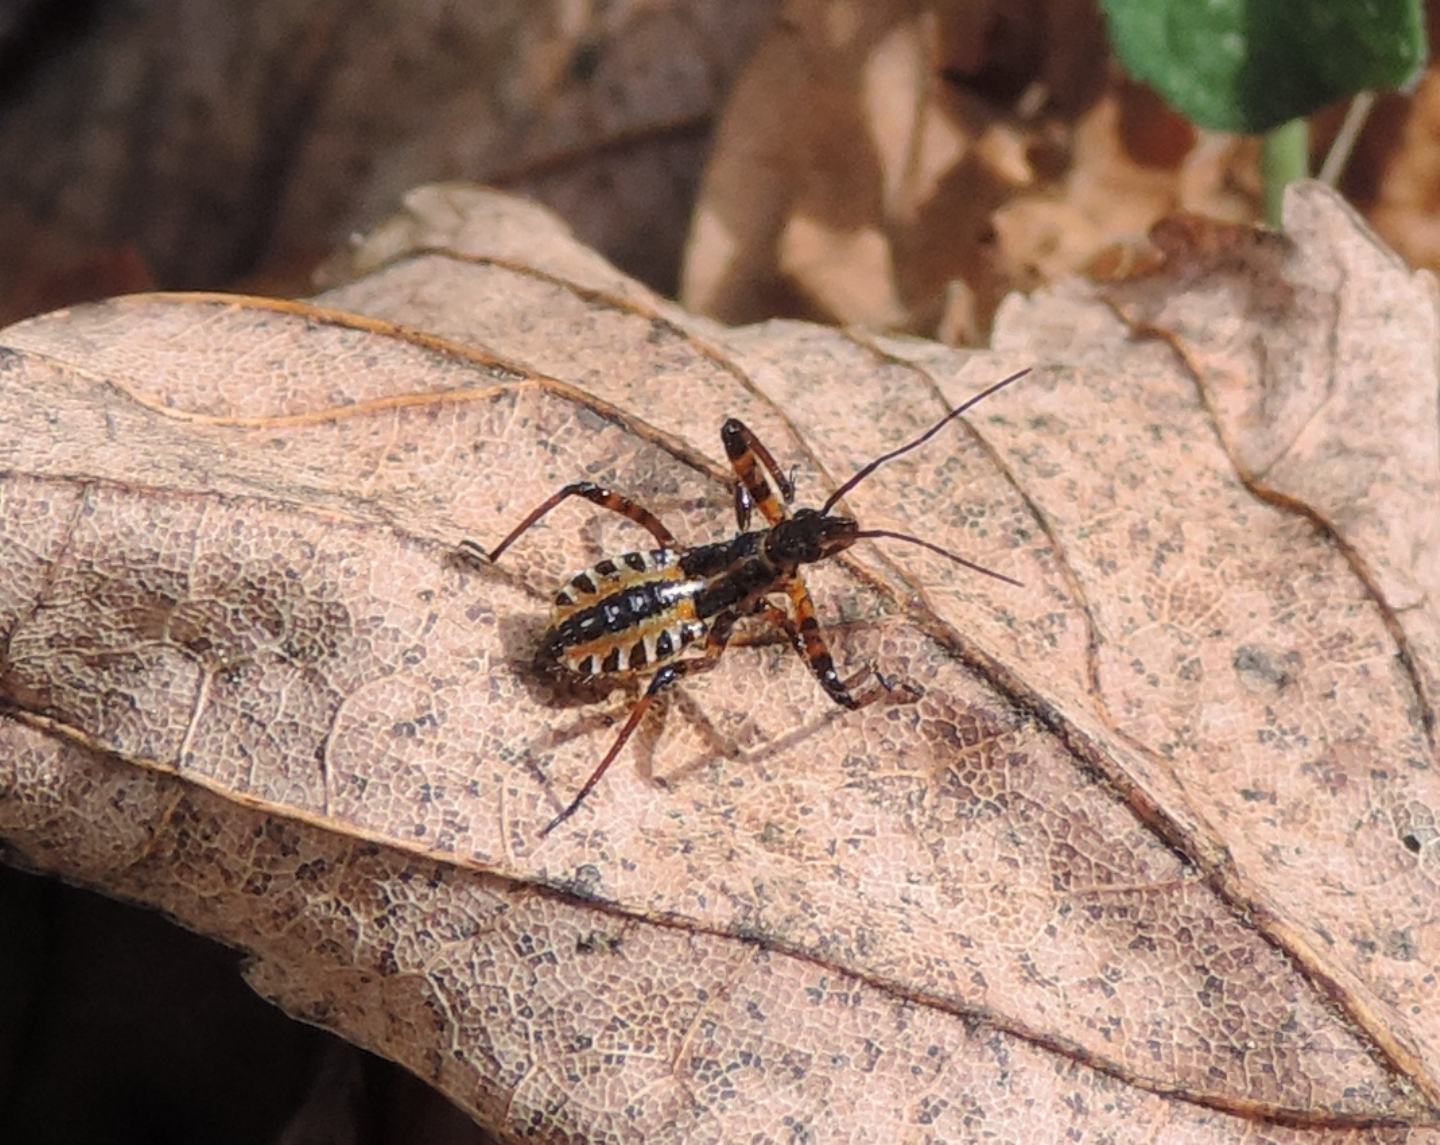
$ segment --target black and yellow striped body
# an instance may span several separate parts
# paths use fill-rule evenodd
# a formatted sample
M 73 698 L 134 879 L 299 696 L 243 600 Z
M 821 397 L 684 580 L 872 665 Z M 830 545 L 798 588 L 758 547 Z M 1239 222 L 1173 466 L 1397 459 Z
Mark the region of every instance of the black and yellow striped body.
M 524 533 L 568 498 L 579 498 L 624 517 L 648 531 L 659 547 L 604 559 L 572 577 L 555 595 L 553 613 L 537 658 L 540 665 L 586 678 L 651 676 L 612 745 L 569 804 L 540 830 L 542 837 L 574 814 L 618 755 L 658 695 L 685 677 L 715 666 L 739 620 L 752 617 L 783 630 L 829 698 L 850 710 L 862 707 L 892 688 L 879 671 L 864 667 L 845 680 L 836 671 L 800 569 L 843 552 L 859 539 L 885 537 L 917 544 L 959 564 L 1013 584 L 1018 583 L 919 537 L 876 529 L 862 531 L 854 519 L 831 512 L 840 499 L 879 466 L 923 444 L 963 411 L 1027 373 L 1022 369 L 952 410 L 917 438 L 878 457 L 852 475 L 817 509 L 790 509 L 795 485 L 762 442 L 737 418 L 726 419 L 720 434 L 735 476 L 734 511 L 740 533 L 728 541 L 686 549 L 652 511 L 620 493 L 585 479 L 567 484 L 537 506 L 489 552 L 467 540 L 460 549 L 481 562 L 494 563 Z M 851 689 L 870 675 L 878 685 L 856 695 Z M 767 529 L 747 531 L 755 511 L 766 520 Z M 766 598 L 780 593 L 788 597 L 788 609 Z M 702 642 L 693 656 L 680 654 Z
M 607 558 L 573 576 L 555 595 L 554 611 L 540 650 L 541 659 L 583 677 L 648 674 L 707 636 L 716 617 L 750 613 L 765 593 L 785 590 L 787 577 L 761 551 L 765 532 L 740 533 L 730 541 L 681 551 L 662 548 Z

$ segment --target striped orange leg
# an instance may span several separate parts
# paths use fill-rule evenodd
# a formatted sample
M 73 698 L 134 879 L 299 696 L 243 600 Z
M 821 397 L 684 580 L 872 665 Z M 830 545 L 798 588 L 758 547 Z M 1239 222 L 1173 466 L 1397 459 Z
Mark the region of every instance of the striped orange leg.
M 589 481 L 578 481 L 565 486 L 537 507 L 488 554 L 475 542 L 467 540 L 460 542 L 460 550 L 482 561 L 493 563 L 525 532 L 549 512 L 569 497 L 577 496 L 628 518 L 648 530 L 662 547 L 673 548 L 676 544 L 676 538 L 653 513 L 626 497 Z
M 819 624 L 813 603 L 803 579 L 797 576 L 786 585 L 795 614 L 793 618 L 780 608 L 772 606 L 764 613 L 765 618 L 785 629 L 792 644 L 831 699 L 838 704 L 852 710 L 864 707 L 893 689 L 894 685 L 871 666 L 864 666 L 846 680 L 839 677 Z M 873 675 L 878 685 L 856 696 L 852 690 Z
M 793 482 L 778 466 L 773 456 L 760 440 L 739 420 L 733 417 L 726 420 L 721 431 L 725 450 L 738 479 L 735 491 L 735 507 L 737 522 L 741 531 L 748 528 L 752 510 L 757 508 L 772 526 L 789 517 L 786 506 L 794 500 Z M 761 466 L 767 471 L 771 480 L 767 481 Z M 780 494 L 779 500 L 774 494 L 777 488 Z
M 733 614 L 723 613 L 714 618 L 700 657 L 664 665 L 655 673 L 643 696 L 637 701 L 612 745 L 570 804 L 550 821 L 539 833 L 542 838 L 575 813 L 615 760 L 659 694 L 688 674 L 710 669 L 717 663 L 730 638 L 736 618 Z

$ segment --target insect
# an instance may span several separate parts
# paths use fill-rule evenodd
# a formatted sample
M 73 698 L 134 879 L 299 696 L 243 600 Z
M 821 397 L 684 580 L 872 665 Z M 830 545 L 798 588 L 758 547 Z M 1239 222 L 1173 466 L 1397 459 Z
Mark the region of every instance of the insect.
M 734 505 L 739 533 L 727 541 L 683 547 L 655 514 L 629 498 L 586 480 L 568 484 L 538 506 L 488 553 L 474 541 L 461 541 L 460 550 L 482 563 L 493 563 L 546 514 L 571 497 L 579 497 L 627 518 L 649 531 L 660 547 L 608 557 L 572 577 L 554 596 L 554 610 L 537 656 L 538 666 L 582 678 L 650 676 L 650 680 L 604 757 L 569 804 L 539 832 L 543 837 L 575 813 L 615 760 L 658 695 L 688 675 L 714 667 L 741 618 L 758 617 L 782 630 L 831 700 L 847 709 L 861 709 L 893 686 L 868 665 L 845 680 L 836 672 L 801 567 L 834 556 L 861 539 L 886 538 L 918 545 L 970 569 L 1018 587 L 1020 583 L 918 537 L 877 529 L 861 529 L 856 519 L 832 513 L 835 504 L 880 466 L 928 441 L 953 419 L 1029 372 L 1027 368 L 1006 377 L 959 406 L 918 437 L 868 463 L 849 478 L 819 507 L 790 510 L 795 488 L 763 443 L 737 418 L 726 419 L 720 434 L 735 476 Z M 768 527 L 750 531 L 752 514 L 758 509 Z M 856 695 L 857 686 L 873 674 L 878 684 Z M 783 593 L 790 610 L 769 599 Z

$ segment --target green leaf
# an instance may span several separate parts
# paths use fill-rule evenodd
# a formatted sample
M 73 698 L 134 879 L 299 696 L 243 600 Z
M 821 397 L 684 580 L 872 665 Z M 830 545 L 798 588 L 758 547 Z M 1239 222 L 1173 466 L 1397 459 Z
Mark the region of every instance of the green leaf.
M 1257 134 L 1360 90 L 1404 86 L 1424 64 L 1426 53 L 1422 0 L 1102 0 L 1115 49 L 1127 70 L 1161 94 L 1175 108 L 1198 125 L 1220 130 Z

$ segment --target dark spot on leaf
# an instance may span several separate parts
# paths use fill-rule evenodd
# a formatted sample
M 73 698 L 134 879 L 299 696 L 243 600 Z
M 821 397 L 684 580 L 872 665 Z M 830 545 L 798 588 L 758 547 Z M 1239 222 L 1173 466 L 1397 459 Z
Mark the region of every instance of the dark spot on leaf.
M 1287 688 L 1294 680 L 1293 675 L 1282 666 L 1282 658 L 1272 651 L 1256 645 L 1242 645 L 1236 650 L 1231 664 L 1240 675 L 1253 683 L 1270 687 L 1278 691 Z

